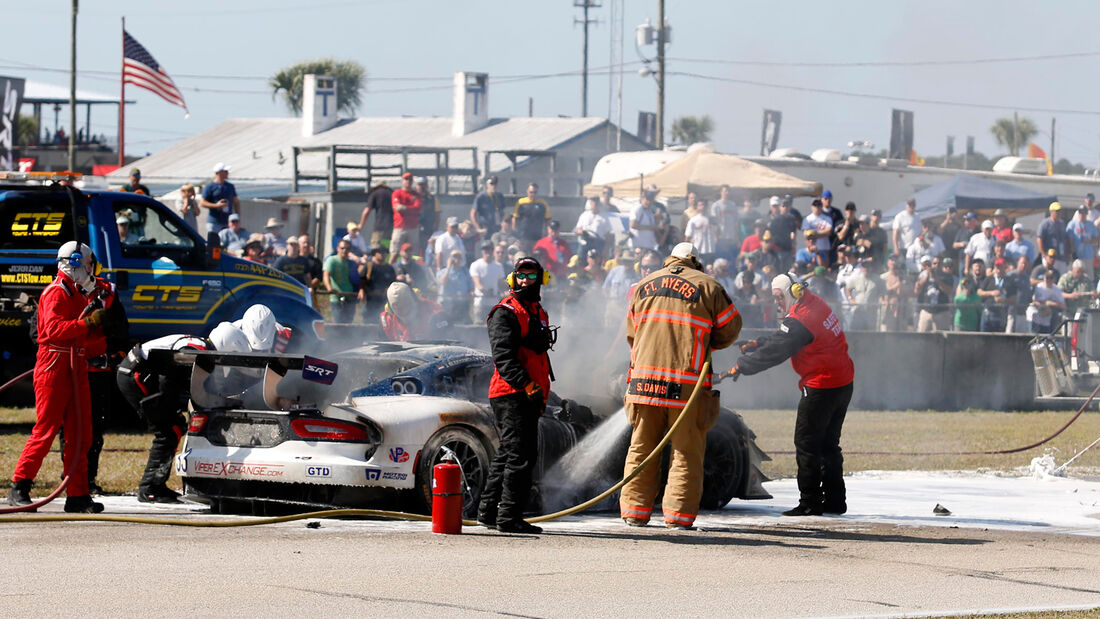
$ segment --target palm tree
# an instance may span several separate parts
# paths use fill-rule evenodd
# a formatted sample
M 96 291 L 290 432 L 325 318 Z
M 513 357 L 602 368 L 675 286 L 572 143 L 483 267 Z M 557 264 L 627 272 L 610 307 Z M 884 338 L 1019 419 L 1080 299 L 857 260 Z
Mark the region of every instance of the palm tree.
M 996 120 L 990 130 L 998 145 L 1008 148 L 1013 156 L 1017 156 L 1020 148 L 1028 143 L 1034 136 L 1038 134 L 1038 130 L 1033 121 L 1027 118 L 1020 118 L 1017 122 L 1011 117 L 1004 117 Z
M 337 83 L 337 111 L 353 114 L 360 106 L 362 92 L 365 86 L 366 74 L 365 67 L 354 61 L 342 61 L 329 58 L 318 60 L 300 62 L 281 69 L 268 80 L 272 90 L 273 99 L 282 92 L 284 101 L 290 111 L 300 115 L 302 107 L 302 92 L 304 75 L 310 74 L 335 76 Z
M 701 142 L 708 142 L 715 125 L 709 115 L 705 115 L 701 117 L 689 116 L 683 116 L 674 120 L 671 129 L 673 141 L 685 145 Z

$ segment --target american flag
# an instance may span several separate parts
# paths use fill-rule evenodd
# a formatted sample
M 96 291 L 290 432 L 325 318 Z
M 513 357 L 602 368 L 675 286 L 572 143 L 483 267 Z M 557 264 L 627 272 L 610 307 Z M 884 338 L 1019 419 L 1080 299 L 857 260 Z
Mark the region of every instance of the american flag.
M 163 71 L 160 66 L 150 53 L 128 33 L 124 32 L 123 84 L 130 83 L 154 92 L 170 103 L 180 106 L 187 110 L 183 97 L 168 74 Z

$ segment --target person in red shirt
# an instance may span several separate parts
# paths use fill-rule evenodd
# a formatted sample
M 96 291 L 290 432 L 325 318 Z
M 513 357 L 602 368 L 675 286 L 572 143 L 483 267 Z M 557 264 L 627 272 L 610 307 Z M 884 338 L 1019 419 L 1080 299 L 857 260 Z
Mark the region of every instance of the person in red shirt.
M 1013 235 L 1011 227 L 1008 222 L 1007 214 L 1004 210 L 999 208 L 994 213 L 993 217 L 994 223 L 993 236 L 998 242 L 1007 243 L 1013 240 Z
M 399 248 L 407 242 L 414 247 L 419 247 L 419 227 L 422 204 L 420 195 L 413 188 L 413 175 L 407 171 L 402 177 L 402 184 L 401 188 L 393 192 L 391 198 L 393 214 L 393 229 L 390 246 Z M 391 256 L 391 264 L 397 260 L 398 255 L 395 251 Z
M 534 251 L 543 250 L 546 258 L 542 266 L 555 277 L 564 279 L 568 274 L 568 263 L 573 254 L 572 248 L 560 237 L 560 222 L 552 220 L 547 224 L 548 234 L 537 242 L 534 247 Z
M 800 498 L 798 506 L 782 513 L 786 516 L 802 516 L 827 514 L 843 514 L 847 508 L 842 466 L 843 458 L 839 443 L 842 426 L 853 392 L 854 368 L 839 318 L 820 297 L 809 291 L 794 276 L 780 275 L 772 280 L 772 292 L 779 313 L 784 316 L 777 332 L 759 340 L 751 340 L 741 346 L 742 356 L 728 374 L 735 380 L 741 375 L 756 374 L 790 359 L 793 368 L 800 377 L 799 385 L 802 395 L 798 406 L 794 440 L 796 449 L 797 477 Z
M 758 220 L 753 223 L 753 234 L 747 236 L 741 244 L 739 256 L 739 263 L 743 262 L 746 256 L 751 253 L 761 250 L 763 246 L 763 240 L 762 238 L 765 226 L 764 220 Z

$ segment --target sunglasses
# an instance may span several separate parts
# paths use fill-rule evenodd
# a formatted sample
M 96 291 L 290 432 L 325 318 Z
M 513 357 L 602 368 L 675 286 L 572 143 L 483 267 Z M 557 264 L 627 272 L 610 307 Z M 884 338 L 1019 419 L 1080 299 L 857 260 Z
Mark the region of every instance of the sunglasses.
M 516 279 L 520 281 L 525 280 L 534 281 L 538 279 L 538 273 L 521 273 L 517 272 L 515 275 Z
M 640 265 L 639 269 L 642 270 L 646 271 L 650 271 L 656 269 L 656 267 L 655 266 L 647 265 Z

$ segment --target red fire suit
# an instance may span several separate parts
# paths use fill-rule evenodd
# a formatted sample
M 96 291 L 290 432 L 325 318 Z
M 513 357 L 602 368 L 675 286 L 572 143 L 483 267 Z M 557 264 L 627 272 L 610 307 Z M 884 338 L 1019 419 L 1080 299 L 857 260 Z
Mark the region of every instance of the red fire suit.
M 428 339 L 442 334 L 450 324 L 446 318 L 446 311 L 438 304 L 427 299 L 417 298 L 416 318 L 405 322 L 392 312 L 388 304 L 380 315 L 380 323 L 387 338 L 391 341 L 414 341 Z
M 69 484 L 66 490 L 69 497 L 88 495 L 87 452 L 91 437 L 90 399 L 87 372 L 87 359 L 105 353 L 105 340 L 101 337 L 89 337 L 99 329 L 91 330 L 80 317 L 90 300 L 72 279 L 60 271 L 54 281 L 44 289 L 40 297 L 37 316 L 38 348 L 33 378 L 37 419 L 31 434 L 22 452 L 13 475 L 13 481 L 34 480 L 57 434 L 63 425 L 71 437 L 64 447 L 64 460 L 68 465 Z

